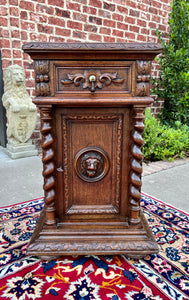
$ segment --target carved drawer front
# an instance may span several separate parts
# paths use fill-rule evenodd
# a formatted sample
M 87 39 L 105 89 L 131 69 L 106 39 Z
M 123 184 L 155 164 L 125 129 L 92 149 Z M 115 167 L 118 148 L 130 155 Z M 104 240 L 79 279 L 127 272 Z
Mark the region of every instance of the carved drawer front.
M 58 196 L 63 198 L 58 201 L 59 205 L 58 209 L 60 221 L 73 218 L 81 218 L 87 215 L 89 219 L 94 218 L 94 214 L 101 219 L 107 218 L 118 219 L 122 217 L 120 214 L 121 207 L 127 205 L 127 187 L 128 183 L 124 181 L 125 175 L 121 181 L 122 172 L 127 175 L 128 171 L 128 143 L 123 144 L 123 139 L 125 139 L 128 131 L 128 109 L 120 111 L 119 109 L 103 109 L 94 111 L 90 109 L 77 109 L 77 113 L 74 109 L 56 109 L 57 122 L 57 145 L 58 157 L 57 166 L 61 165 L 62 169 L 57 171 L 59 190 L 62 189 Z M 124 161 L 125 167 L 121 168 L 122 161 Z M 122 187 L 124 184 L 124 193 L 122 196 Z M 128 210 L 125 208 L 124 213 Z
M 51 62 L 51 71 L 53 74 L 53 80 L 51 83 L 51 90 L 53 91 L 53 95 L 70 94 L 68 93 L 77 94 L 82 91 L 85 94 L 90 95 L 102 93 L 103 94 L 107 94 L 107 92 L 124 94 L 129 95 L 133 95 L 135 91 L 135 80 L 132 81 L 132 76 L 135 76 L 135 63 L 127 61 L 119 63 L 119 62 L 105 61 L 107 62 L 93 61 L 82 61 L 68 62 L 70 61 L 58 62 Z

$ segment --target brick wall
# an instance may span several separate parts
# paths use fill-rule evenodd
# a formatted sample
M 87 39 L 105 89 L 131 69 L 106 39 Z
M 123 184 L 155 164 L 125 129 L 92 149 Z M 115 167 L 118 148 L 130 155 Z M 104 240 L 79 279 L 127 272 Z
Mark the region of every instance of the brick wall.
M 28 55 L 23 53 L 21 49 L 23 44 L 30 41 L 55 42 L 116 42 L 158 42 L 154 32 L 156 27 L 164 33 L 168 32 L 169 28 L 168 23 L 168 15 L 170 11 L 170 4 L 171 0 L 114 0 L 110 1 L 90 0 L 77 0 L 73 1 L 59 0 L 0 0 L 0 22 L 1 26 L 0 31 L 0 45 L 2 53 L 2 60 L 3 70 L 12 64 L 18 64 L 25 68 L 27 89 L 31 96 L 34 96 L 34 78 L 32 62 Z M 162 106 L 162 101 L 153 105 L 153 112 L 156 114 Z M 158 70 L 154 62 L 153 75 L 157 76 Z

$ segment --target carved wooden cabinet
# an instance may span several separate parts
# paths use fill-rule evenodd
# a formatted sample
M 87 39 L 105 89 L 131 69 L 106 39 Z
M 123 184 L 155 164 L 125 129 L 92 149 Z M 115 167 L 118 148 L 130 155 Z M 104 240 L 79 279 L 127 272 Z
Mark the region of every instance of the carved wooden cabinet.
M 142 155 L 144 123 L 144 109 L 152 103 L 150 96 L 150 83 L 151 63 L 156 54 L 161 53 L 161 46 L 156 44 L 132 44 L 48 43 L 28 43 L 22 48 L 34 59 L 36 87 L 36 97 L 33 102 L 38 106 L 40 111 L 43 155 L 44 197 L 45 206 L 28 248 L 28 254 L 48 259 L 62 255 L 73 254 L 125 254 L 134 258 L 139 258 L 151 253 L 158 253 L 158 248 L 140 208 L 141 191 Z

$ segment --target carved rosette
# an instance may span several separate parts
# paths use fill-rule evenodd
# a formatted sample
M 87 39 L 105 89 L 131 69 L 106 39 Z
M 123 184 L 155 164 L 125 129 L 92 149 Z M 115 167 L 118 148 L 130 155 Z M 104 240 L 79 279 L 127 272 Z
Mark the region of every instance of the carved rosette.
M 136 89 L 136 96 L 149 96 L 150 94 L 150 83 L 151 75 L 150 77 L 151 69 L 151 61 L 144 61 L 138 60 L 137 63 L 137 75 L 136 82 L 137 80 Z
M 41 124 L 42 144 L 43 156 L 42 160 L 43 164 L 44 188 L 45 195 L 44 200 L 44 201 L 46 205 L 46 219 L 45 223 L 48 225 L 52 225 L 56 223 L 55 216 L 55 207 L 54 203 L 55 199 L 55 181 L 54 174 L 55 166 L 53 158 L 54 160 L 54 154 L 53 145 L 54 139 L 52 133 L 52 120 L 53 120 L 51 108 L 41 108 L 40 115 L 41 113 Z
M 144 108 L 136 107 L 134 107 L 132 111 L 133 115 L 132 116 L 132 124 L 131 141 L 132 139 L 131 153 L 132 157 L 131 162 L 130 183 L 130 187 L 129 191 L 130 195 L 130 213 L 129 222 L 131 225 L 135 225 L 140 223 L 140 209 L 141 191 L 141 187 L 142 183 L 141 179 L 142 169 L 142 162 L 143 158 L 142 149 L 144 142 L 143 137 L 144 127 L 145 129 L 144 122 Z
M 46 96 L 50 95 L 49 78 L 49 61 L 47 60 L 39 60 L 35 61 L 35 67 L 34 65 L 36 77 L 36 96 Z

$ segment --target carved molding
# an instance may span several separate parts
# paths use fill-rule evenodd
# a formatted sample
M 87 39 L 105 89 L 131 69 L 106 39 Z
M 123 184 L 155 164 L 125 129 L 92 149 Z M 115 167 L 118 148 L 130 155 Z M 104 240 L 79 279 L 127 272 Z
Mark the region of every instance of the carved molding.
M 143 257 L 147 254 L 151 253 L 157 253 L 158 251 L 157 244 L 153 241 L 148 241 L 150 240 L 144 241 L 139 240 L 137 241 L 121 241 L 117 240 L 111 241 L 106 241 L 82 241 L 81 242 L 77 241 L 76 242 L 72 241 L 68 241 L 54 242 L 56 241 L 42 243 L 40 242 L 36 242 L 30 245 L 29 248 L 30 256 L 34 251 L 38 255 L 42 255 L 44 251 L 48 256 L 48 253 L 57 253 L 60 255 L 65 252 L 66 253 L 77 253 L 80 251 L 83 253 L 92 251 L 94 254 L 104 252 L 108 253 L 114 251 L 118 253 L 122 252 L 125 254 L 134 252 L 133 257 L 137 257 L 136 256 L 137 251 L 145 253 L 140 253 L 140 256 Z
M 139 60 L 137 62 L 137 73 L 136 82 L 137 80 L 136 89 L 136 96 L 149 96 L 150 92 L 150 84 L 151 74 L 150 76 L 151 70 L 151 61 L 147 61 Z
M 115 213 L 115 209 L 117 214 L 118 213 L 120 208 L 120 199 L 121 177 L 121 156 L 122 140 L 122 136 L 123 118 L 121 114 L 119 115 L 65 115 L 64 114 L 62 123 L 63 133 L 63 145 L 64 149 L 63 150 L 64 155 L 63 159 L 64 179 L 64 197 L 65 209 L 67 212 L 67 214 L 70 210 L 69 203 L 69 189 L 68 166 L 68 124 L 67 126 L 68 121 L 77 121 L 81 120 L 90 121 L 104 121 L 109 120 L 114 121 L 118 123 L 117 130 L 117 139 L 116 143 L 117 147 L 116 152 L 117 152 L 116 161 L 116 186 L 115 197 L 113 197 L 112 202 L 114 206 L 111 211 L 113 213 Z M 79 213 L 83 214 L 85 210 L 81 209 L 83 210 L 75 210 L 75 213 L 79 214 Z M 111 210 L 108 210 L 104 209 L 104 213 L 109 213 L 110 211 Z M 96 213 L 102 213 L 101 209 Z
M 131 162 L 130 183 L 130 187 L 129 191 L 130 195 L 130 214 L 129 223 L 133 225 L 140 223 L 140 209 L 141 191 L 141 187 L 142 183 L 141 179 L 142 169 L 142 164 L 143 156 L 142 149 L 144 142 L 143 137 L 144 127 L 145 129 L 144 122 L 144 108 L 140 108 L 134 107 L 132 110 L 132 125 L 131 138 L 132 142 L 131 147 L 131 156 L 132 154 Z
M 41 118 L 41 126 L 42 142 L 43 158 L 42 156 L 43 168 L 44 186 L 43 186 L 45 194 L 44 201 L 46 205 L 46 221 L 45 221 L 47 225 L 51 225 L 56 223 L 55 216 L 55 207 L 54 203 L 55 197 L 55 181 L 54 174 L 55 166 L 53 158 L 54 160 L 54 152 L 53 147 L 54 139 L 52 133 L 52 123 L 53 119 L 52 112 L 51 108 L 41 108 L 40 112 Z
M 29 42 L 31 43 L 26 43 L 23 47 L 24 52 L 31 52 L 37 50 L 37 51 L 52 50 L 83 50 L 103 50 L 101 51 L 108 50 L 126 50 L 134 52 L 137 51 L 137 52 L 141 50 L 145 53 L 145 50 L 151 52 L 156 51 L 161 52 L 162 48 L 163 48 L 160 44 L 154 43 L 56 43 L 36 42 Z
M 111 85 L 112 83 L 117 84 L 121 84 L 123 83 L 125 79 L 123 78 L 119 78 L 118 73 L 118 72 L 111 73 L 107 73 L 107 72 L 102 74 L 100 70 L 85 70 L 83 74 L 79 73 L 74 74 L 68 73 L 67 75 L 67 79 L 60 80 L 63 85 L 69 85 L 73 84 L 76 86 L 74 87 L 79 87 L 83 89 L 91 89 L 92 85 L 92 81 L 91 83 L 90 78 L 92 75 L 96 79 L 94 82 L 94 91 L 96 88 L 101 89 L 106 85 L 107 86 Z
M 47 60 L 36 60 L 34 65 L 36 82 L 36 96 L 46 96 L 50 95 L 49 78 L 49 61 Z

